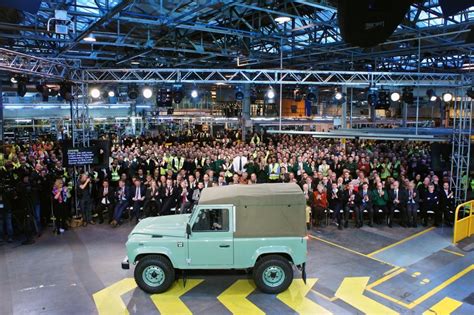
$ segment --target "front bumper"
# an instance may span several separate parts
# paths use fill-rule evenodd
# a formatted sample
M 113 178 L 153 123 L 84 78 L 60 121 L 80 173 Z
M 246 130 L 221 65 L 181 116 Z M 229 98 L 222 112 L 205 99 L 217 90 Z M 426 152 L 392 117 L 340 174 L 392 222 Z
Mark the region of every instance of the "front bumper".
M 129 257 L 125 257 L 121 264 L 122 269 L 128 270 L 129 268 L 130 270 L 130 266 L 128 258 Z

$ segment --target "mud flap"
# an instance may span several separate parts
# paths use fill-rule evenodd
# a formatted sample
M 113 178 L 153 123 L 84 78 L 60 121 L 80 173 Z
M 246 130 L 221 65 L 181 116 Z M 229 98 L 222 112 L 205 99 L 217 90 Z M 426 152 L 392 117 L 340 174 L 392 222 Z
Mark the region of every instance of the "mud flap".
M 305 267 L 306 263 L 303 263 L 302 266 L 302 270 L 301 268 L 302 274 L 302 278 L 305 285 L 306 285 L 306 281 L 307 277 Z

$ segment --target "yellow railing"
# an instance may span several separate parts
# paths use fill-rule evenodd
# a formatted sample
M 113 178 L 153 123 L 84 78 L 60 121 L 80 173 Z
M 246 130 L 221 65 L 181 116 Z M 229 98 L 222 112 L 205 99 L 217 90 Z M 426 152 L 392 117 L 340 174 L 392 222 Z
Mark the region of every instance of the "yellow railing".
M 455 212 L 454 227 L 453 243 L 455 244 L 465 238 L 469 237 L 474 234 L 474 200 L 472 200 L 458 205 Z

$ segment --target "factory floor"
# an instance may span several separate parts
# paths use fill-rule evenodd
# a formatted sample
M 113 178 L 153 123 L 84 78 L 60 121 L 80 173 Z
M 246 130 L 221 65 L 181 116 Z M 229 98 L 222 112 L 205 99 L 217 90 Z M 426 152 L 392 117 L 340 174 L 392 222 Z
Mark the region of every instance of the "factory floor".
M 158 295 L 148 295 L 137 288 L 133 278 L 133 270 L 122 270 L 120 264 L 125 255 L 124 244 L 133 226 L 127 223 L 115 229 L 105 224 L 73 229 L 60 236 L 47 232 L 33 245 L 23 246 L 18 243 L 0 245 L 0 314 L 138 314 L 289 314 L 474 314 L 474 238 L 467 239 L 456 246 L 451 245 L 452 228 L 418 228 L 384 227 L 338 230 L 333 226 L 310 231 L 308 243 L 307 284 L 300 280 L 300 273 L 296 271 L 294 281 L 287 292 L 274 296 L 258 292 L 246 272 L 226 271 L 199 271 L 190 273 L 185 286 L 181 280 L 176 282 L 168 292 Z

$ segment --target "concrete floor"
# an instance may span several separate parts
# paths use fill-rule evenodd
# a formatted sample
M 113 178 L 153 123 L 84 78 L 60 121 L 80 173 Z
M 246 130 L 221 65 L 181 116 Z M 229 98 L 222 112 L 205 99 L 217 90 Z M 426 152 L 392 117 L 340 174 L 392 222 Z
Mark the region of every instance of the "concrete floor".
M 277 296 L 263 294 L 254 289 L 254 285 L 245 272 L 192 272 L 184 289 L 181 281 L 175 283 L 171 290 L 163 295 L 149 296 L 137 288 L 133 280 L 133 268 L 128 271 L 120 269 L 120 263 L 125 255 L 124 243 L 133 226 L 126 224 L 116 229 L 103 225 L 90 226 L 69 231 L 59 237 L 46 232 L 34 245 L 24 246 L 15 243 L 0 245 L 0 314 L 136 314 L 155 314 L 159 313 L 182 314 L 260 314 L 264 312 L 268 314 L 351 314 L 360 313 L 383 314 L 450 314 L 474 314 L 474 238 L 468 239 L 454 247 L 450 243 L 452 229 L 412 229 L 377 227 L 339 231 L 333 226 L 311 232 L 309 242 L 308 281 L 306 286 L 300 280 L 295 280 L 288 291 Z

